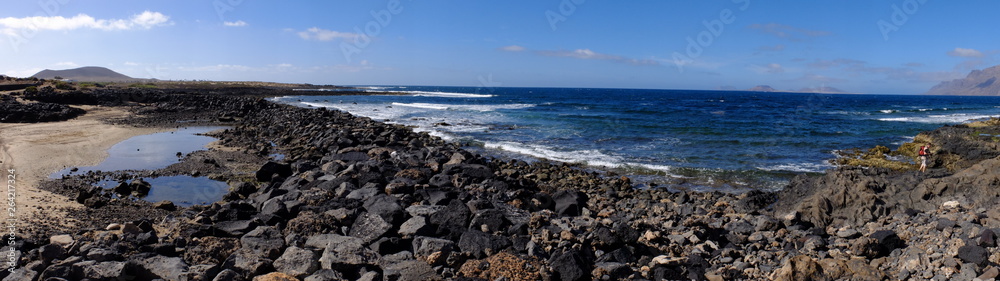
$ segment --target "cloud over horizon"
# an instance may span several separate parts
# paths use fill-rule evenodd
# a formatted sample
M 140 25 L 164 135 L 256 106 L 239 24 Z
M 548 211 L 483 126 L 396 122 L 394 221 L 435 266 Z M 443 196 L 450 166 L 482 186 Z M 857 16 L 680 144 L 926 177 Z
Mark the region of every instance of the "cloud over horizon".
M 555 57 L 564 57 L 587 60 L 604 60 L 635 65 L 644 65 L 657 66 L 661 64 L 657 61 L 648 59 L 640 59 L 628 58 L 616 55 L 606 54 L 595 52 L 589 49 L 577 49 L 575 50 L 541 50 L 535 51 L 535 53 L 542 56 Z
M 785 73 L 785 70 L 781 64 L 775 63 L 771 63 L 762 66 L 760 65 L 755 65 L 751 66 L 751 70 L 761 74 L 770 74 Z
M 950 51 L 947 53 L 949 56 L 958 57 L 983 57 L 984 55 L 982 52 L 974 49 L 970 49 L 957 47 L 955 49 Z
M 499 50 L 511 52 L 518 52 L 526 50 L 526 48 L 518 45 L 509 45 L 511 46 L 506 46 L 499 48 Z
M 152 12 L 147 10 L 139 14 L 135 14 L 128 19 L 97 19 L 86 14 L 81 14 L 68 18 L 60 16 L 38 16 L 17 18 L 13 17 L 0 18 L 0 33 L 11 35 L 16 35 L 20 32 L 29 30 L 34 31 L 42 30 L 59 31 L 63 31 L 81 29 L 93 29 L 106 31 L 121 30 L 126 30 L 149 29 L 160 26 L 168 26 L 174 24 L 170 21 L 170 17 L 158 12 Z
M 313 27 L 304 31 L 298 32 L 299 37 L 306 40 L 325 41 L 331 41 L 336 39 L 349 40 L 357 38 L 359 35 L 355 33 L 345 32 L 341 32 L 323 29 L 317 27 Z
M 748 26 L 748 28 L 783 39 L 794 41 L 804 41 L 811 38 L 827 36 L 831 35 L 832 33 L 827 31 L 813 30 L 805 29 L 783 24 L 773 23 L 769 23 L 765 24 L 752 24 Z
M 232 27 L 244 27 L 248 25 L 245 21 L 239 20 L 238 21 L 232 22 L 227 21 L 223 23 L 225 25 L 223 26 Z

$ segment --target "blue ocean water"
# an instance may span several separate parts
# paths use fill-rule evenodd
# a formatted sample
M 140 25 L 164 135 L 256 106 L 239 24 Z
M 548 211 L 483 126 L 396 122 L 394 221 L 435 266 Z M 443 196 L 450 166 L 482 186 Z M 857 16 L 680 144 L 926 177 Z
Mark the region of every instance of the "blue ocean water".
M 834 167 L 829 163 L 836 150 L 884 145 L 894 149 L 918 133 L 945 125 L 1000 116 L 1000 97 L 863 95 L 672 90 L 542 88 L 404 87 L 367 87 L 370 92 L 391 91 L 405 95 L 327 96 L 293 96 L 274 98 L 275 101 L 301 106 L 334 108 L 376 120 L 413 126 L 450 140 L 492 151 L 609 168 L 647 180 L 685 179 L 697 188 L 780 189 L 795 174 L 821 171 Z

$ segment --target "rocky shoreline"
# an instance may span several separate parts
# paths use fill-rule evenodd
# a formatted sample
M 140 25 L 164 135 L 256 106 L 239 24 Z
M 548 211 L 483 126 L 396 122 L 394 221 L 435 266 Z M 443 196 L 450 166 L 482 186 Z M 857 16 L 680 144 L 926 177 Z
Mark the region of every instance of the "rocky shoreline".
M 13 272 L 0 271 L 3 280 L 628 280 L 962 280 L 995 278 L 1000 257 L 996 242 L 1000 213 L 994 207 L 1000 200 L 1000 147 L 984 134 L 1000 135 L 998 124 L 948 126 L 916 137 L 937 147 L 930 173 L 875 167 L 844 166 L 818 176 L 800 176 L 782 191 L 773 193 L 754 191 L 742 194 L 670 192 L 663 188 L 635 189 L 629 179 L 561 163 L 520 161 L 473 154 L 456 145 L 426 134 L 337 111 L 299 108 L 267 102 L 260 97 L 284 95 L 285 90 L 238 88 L 202 92 L 189 90 L 113 89 L 88 91 L 87 98 L 55 98 L 59 93 L 21 97 L 44 102 L 130 107 L 139 117 L 111 122 L 136 126 L 223 125 L 231 127 L 214 135 L 225 148 L 187 154 L 182 162 L 162 170 L 85 174 L 47 182 L 41 187 L 88 204 L 88 210 L 74 214 L 84 224 L 73 230 L 37 226 L 17 240 L 17 266 Z M 100 179 L 161 175 L 190 174 L 194 172 L 230 182 L 231 192 L 215 204 L 187 208 L 114 198 L 109 190 L 95 190 L 90 185 Z M 282 162 L 267 158 L 275 152 L 285 155 Z M 911 153 L 907 146 L 893 153 Z

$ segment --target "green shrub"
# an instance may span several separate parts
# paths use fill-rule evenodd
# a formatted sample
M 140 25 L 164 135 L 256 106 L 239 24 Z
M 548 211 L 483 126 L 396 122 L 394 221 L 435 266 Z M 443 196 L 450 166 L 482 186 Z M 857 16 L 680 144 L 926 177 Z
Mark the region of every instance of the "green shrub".
M 27 94 L 33 94 L 38 93 L 39 90 L 38 89 L 36 86 L 30 86 L 26 88 L 25 87 L 24 93 Z
M 61 90 L 75 90 L 75 87 L 71 85 L 72 84 L 65 82 L 61 81 L 56 83 L 55 88 Z

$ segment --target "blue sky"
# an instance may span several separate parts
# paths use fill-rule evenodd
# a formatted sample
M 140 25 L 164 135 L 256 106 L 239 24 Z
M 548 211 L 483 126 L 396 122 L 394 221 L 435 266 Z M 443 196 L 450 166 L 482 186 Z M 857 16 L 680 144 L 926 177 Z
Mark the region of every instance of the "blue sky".
M 662 89 L 744 89 L 765 84 L 784 91 L 829 86 L 851 92 L 881 94 L 918 94 L 941 81 L 964 77 L 969 71 L 999 64 L 1000 39 L 994 31 L 999 1 L 880 0 L 872 1 L 772 1 L 750 0 L 701 1 L 520 0 L 502 1 L 377 0 L 373 1 L 268 1 L 253 0 L 109 1 L 46 0 L 6 3 L 0 14 L 0 73 L 25 77 L 43 69 L 64 69 L 82 66 L 105 66 L 133 77 L 175 80 L 243 80 L 346 85 L 416 85 L 649 88 Z

